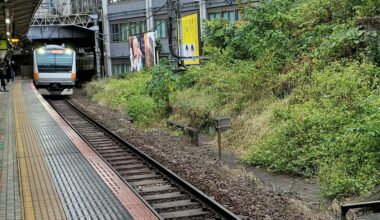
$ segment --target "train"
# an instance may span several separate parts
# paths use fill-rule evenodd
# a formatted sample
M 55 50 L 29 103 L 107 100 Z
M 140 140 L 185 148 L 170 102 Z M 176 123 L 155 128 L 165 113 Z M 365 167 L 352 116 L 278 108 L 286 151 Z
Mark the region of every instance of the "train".
M 33 51 L 33 75 L 34 83 L 41 95 L 58 95 L 65 96 L 73 94 L 77 76 L 76 63 L 76 53 L 74 50 L 57 45 L 45 45 L 45 46 L 38 48 Z
M 95 60 L 93 52 L 82 52 L 82 53 L 78 51 L 77 54 L 76 58 L 77 70 L 77 85 L 80 86 L 80 84 L 93 80 L 91 79 L 96 75 L 95 66 L 94 62 Z

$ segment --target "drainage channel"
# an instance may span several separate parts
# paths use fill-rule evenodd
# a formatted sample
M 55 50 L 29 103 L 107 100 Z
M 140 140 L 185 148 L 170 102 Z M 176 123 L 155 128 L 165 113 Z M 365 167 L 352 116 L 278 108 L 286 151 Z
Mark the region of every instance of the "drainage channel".
M 87 115 L 81 112 L 69 101 L 65 99 L 48 100 L 51 105 L 78 134 L 114 169 L 122 179 L 138 193 L 143 200 L 147 203 L 164 219 L 240 219 L 240 218 L 208 196 L 163 166 L 159 163 L 130 144 L 97 122 Z

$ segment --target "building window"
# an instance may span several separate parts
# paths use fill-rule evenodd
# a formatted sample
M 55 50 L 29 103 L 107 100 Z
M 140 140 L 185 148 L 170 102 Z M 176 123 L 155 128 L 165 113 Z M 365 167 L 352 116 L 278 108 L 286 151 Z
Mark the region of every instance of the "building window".
M 146 32 L 147 32 L 146 22 L 139 22 L 139 26 L 138 24 L 139 29 L 139 33 L 136 34 L 140 34 Z
M 208 15 L 209 20 L 218 19 L 224 19 L 230 21 L 232 23 L 234 23 L 237 19 L 237 14 L 235 14 L 239 12 L 233 11 L 226 11 L 222 12 L 210 13 Z
M 160 19 L 156 20 L 155 21 L 155 25 L 157 34 L 157 38 L 166 38 L 166 21 L 162 20 L 158 20 Z
M 209 13 L 209 20 L 218 19 L 222 18 L 221 17 L 221 13 L 219 12 L 215 13 Z
M 120 25 L 118 24 L 111 24 L 111 29 L 112 39 L 111 37 L 112 41 L 116 42 L 119 41 L 120 41 Z
M 124 41 L 128 41 L 128 37 L 131 35 L 135 35 L 145 33 L 147 30 L 146 26 L 146 22 L 142 21 L 143 22 L 135 22 L 125 23 L 115 24 L 111 24 L 111 38 L 113 42 Z
M 114 3 L 128 1 L 132 1 L 130 0 L 109 0 L 109 3 Z
M 121 25 L 120 23 L 121 35 L 121 40 L 123 41 L 127 41 L 129 36 L 129 24 L 127 23 L 122 23 Z
M 112 64 L 112 71 L 113 75 L 117 75 L 124 74 L 130 72 L 130 65 L 126 64 Z
M 228 12 L 223 12 L 222 15 L 223 19 L 225 19 L 231 22 L 231 23 L 235 22 L 236 18 L 236 14 L 235 11 L 226 11 Z
M 147 31 L 146 28 L 146 23 L 144 22 L 132 22 L 134 23 L 129 23 L 130 29 L 130 33 L 131 35 L 135 35 L 143 33 Z

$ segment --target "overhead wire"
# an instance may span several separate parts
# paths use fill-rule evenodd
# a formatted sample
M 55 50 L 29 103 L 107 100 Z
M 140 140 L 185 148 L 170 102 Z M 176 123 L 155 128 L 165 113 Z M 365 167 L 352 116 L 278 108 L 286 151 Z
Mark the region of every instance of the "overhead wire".
M 158 27 L 165 22 L 169 21 L 167 20 L 169 19 L 165 19 L 163 20 L 159 23 L 154 26 L 154 27 L 149 30 L 145 31 L 147 32 L 151 32 L 157 29 L 157 27 Z M 132 36 L 140 35 L 144 33 L 145 32 L 140 32 L 142 33 L 135 34 Z M 104 41 L 106 39 L 98 37 L 100 39 Z M 106 42 L 108 43 L 110 42 L 109 38 Z
M 166 2 L 164 5 L 163 5 L 157 10 L 148 17 L 147 17 L 142 21 L 137 22 L 137 24 L 133 26 L 126 30 L 124 30 L 120 32 L 109 34 L 107 35 L 112 36 L 120 34 L 131 31 L 132 30 L 137 27 L 142 23 L 144 23 L 149 19 L 155 15 L 164 8 L 167 4 Z M 102 35 L 104 35 L 103 33 Z

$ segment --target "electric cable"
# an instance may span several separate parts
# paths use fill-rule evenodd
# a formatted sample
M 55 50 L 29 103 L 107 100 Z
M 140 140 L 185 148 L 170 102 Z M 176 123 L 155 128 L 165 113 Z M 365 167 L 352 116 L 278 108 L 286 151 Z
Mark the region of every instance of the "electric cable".
M 142 23 L 144 23 L 149 19 L 155 15 L 164 8 L 167 4 L 166 2 L 164 5 L 163 5 L 157 10 L 144 20 L 142 21 L 137 22 L 137 24 L 126 30 L 120 32 L 109 34 L 109 36 L 112 36 L 120 34 L 127 32 L 128 32 L 133 29 L 137 27 Z M 104 35 L 103 33 L 102 35 Z
M 163 20 L 155 26 L 149 30 L 145 31 L 147 32 L 151 32 L 155 30 L 156 30 L 157 26 L 158 27 L 165 22 L 169 21 L 167 20 L 169 19 L 165 19 Z M 133 36 L 141 35 L 142 34 L 146 32 L 141 32 L 143 33 L 134 34 Z M 99 38 L 97 39 L 100 39 L 104 41 L 104 38 L 97 37 Z M 106 42 L 110 42 L 108 39 Z

